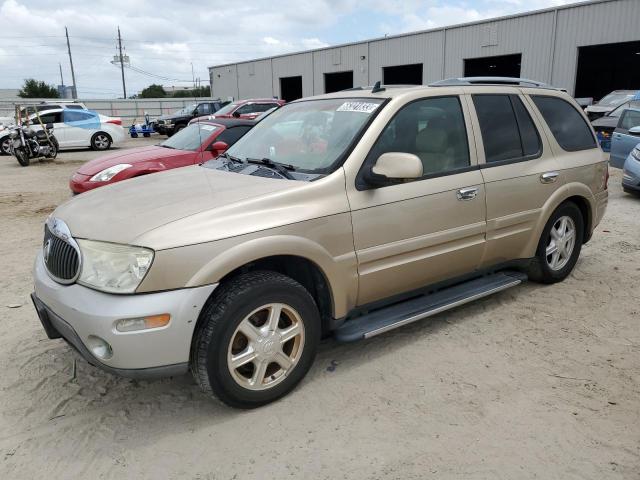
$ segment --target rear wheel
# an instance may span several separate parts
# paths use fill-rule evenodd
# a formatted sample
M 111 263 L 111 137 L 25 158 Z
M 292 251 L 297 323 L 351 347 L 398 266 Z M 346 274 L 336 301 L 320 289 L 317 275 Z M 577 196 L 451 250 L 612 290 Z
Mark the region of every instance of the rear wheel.
M 218 289 L 203 311 L 201 321 L 194 337 L 192 348 L 191 368 L 195 379 L 205 393 L 214 395 L 230 406 L 241 408 L 254 408 L 276 400 L 291 391 L 305 375 L 313 362 L 320 336 L 320 318 L 315 302 L 306 289 L 293 279 L 275 272 L 262 271 L 240 275 Z
M 544 283 L 554 283 L 564 280 L 571 272 L 577 262 L 583 242 L 584 220 L 581 211 L 574 202 L 568 202 L 559 206 L 553 213 L 545 226 L 537 248 L 536 256 L 533 260 L 529 270 L 529 276 L 532 280 Z
M 98 132 L 92 136 L 91 141 L 91 149 L 100 151 L 103 150 L 107 150 L 111 147 L 112 141 L 111 137 L 106 133 L 102 132 Z

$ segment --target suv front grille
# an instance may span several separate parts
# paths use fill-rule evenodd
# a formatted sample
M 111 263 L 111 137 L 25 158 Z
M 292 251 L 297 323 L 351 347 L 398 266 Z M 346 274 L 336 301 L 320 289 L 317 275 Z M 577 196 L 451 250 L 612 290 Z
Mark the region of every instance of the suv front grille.
M 79 254 L 76 248 L 65 240 L 53 234 L 47 225 L 45 225 L 45 231 L 43 247 L 43 257 L 46 268 L 54 279 L 61 283 L 69 283 L 73 282 L 79 273 L 80 259 Z

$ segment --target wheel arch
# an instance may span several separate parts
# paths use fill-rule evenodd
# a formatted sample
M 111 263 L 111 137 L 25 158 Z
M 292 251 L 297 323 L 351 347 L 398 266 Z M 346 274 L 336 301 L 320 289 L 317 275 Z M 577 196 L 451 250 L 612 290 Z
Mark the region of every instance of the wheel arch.
M 576 204 L 580 210 L 584 220 L 583 243 L 587 243 L 591 236 L 593 225 L 593 214 L 595 207 L 595 200 L 591 191 L 587 186 L 577 183 L 571 183 L 560 188 L 550 196 L 542 207 L 539 217 L 525 250 L 524 258 L 529 258 L 534 256 L 543 230 L 549 219 L 555 210 L 562 204 L 570 201 Z
M 227 281 L 240 273 L 258 270 L 273 270 L 289 276 L 307 288 L 316 301 L 324 319 L 340 318 L 344 316 L 355 301 L 357 293 L 357 279 L 355 254 L 335 258 L 322 246 L 308 239 L 290 235 L 277 235 L 253 239 L 231 247 L 215 255 L 194 274 L 187 283 L 187 287 Z

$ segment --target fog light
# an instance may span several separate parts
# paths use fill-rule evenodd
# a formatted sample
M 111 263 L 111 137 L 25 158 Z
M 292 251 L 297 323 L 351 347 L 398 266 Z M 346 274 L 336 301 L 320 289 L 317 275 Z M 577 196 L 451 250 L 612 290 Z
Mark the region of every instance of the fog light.
M 163 327 L 169 324 L 170 320 L 170 314 L 160 314 L 162 315 L 157 315 L 139 318 L 125 319 L 119 320 L 116 324 L 116 330 L 120 332 L 129 332 Z
M 109 359 L 113 356 L 113 352 L 110 344 L 101 338 L 96 336 L 90 335 L 87 340 L 87 345 L 92 354 L 98 358 L 105 360 Z

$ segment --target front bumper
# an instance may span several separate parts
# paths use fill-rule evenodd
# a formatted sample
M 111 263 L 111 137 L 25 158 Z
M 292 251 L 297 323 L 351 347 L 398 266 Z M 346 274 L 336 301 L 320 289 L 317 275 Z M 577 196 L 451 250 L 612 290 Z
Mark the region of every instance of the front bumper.
M 38 315 L 49 338 L 63 338 L 81 354 L 89 363 L 114 374 L 134 378 L 149 378 L 174 375 L 186 373 L 188 369 L 192 335 L 201 309 L 217 285 L 213 285 L 148 294 L 118 295 L 99 292 L 77 284 L 61 285 L 51 279 L 45 269 L 40 253 L 35 261 L 34 274 L 35 291 L 32 296 Z M 137 318 L 164 313 L 171 314 L 171 322 L 166 327 L 130 332 L 118 332 L 115 326 L 117 321 L 124 318 Z M 97 336 L 110 344 L 113 354 L 109 359 L 97 359 L 87 346 L 89 336 Z
M 83 175 L 76 172 L 71 178 L 69 182 L 69 186 L 72 192 L 75 194 L 83 193 L 89 190 L 108 184 L 108 182 L 90 182 L 91 175 Z

